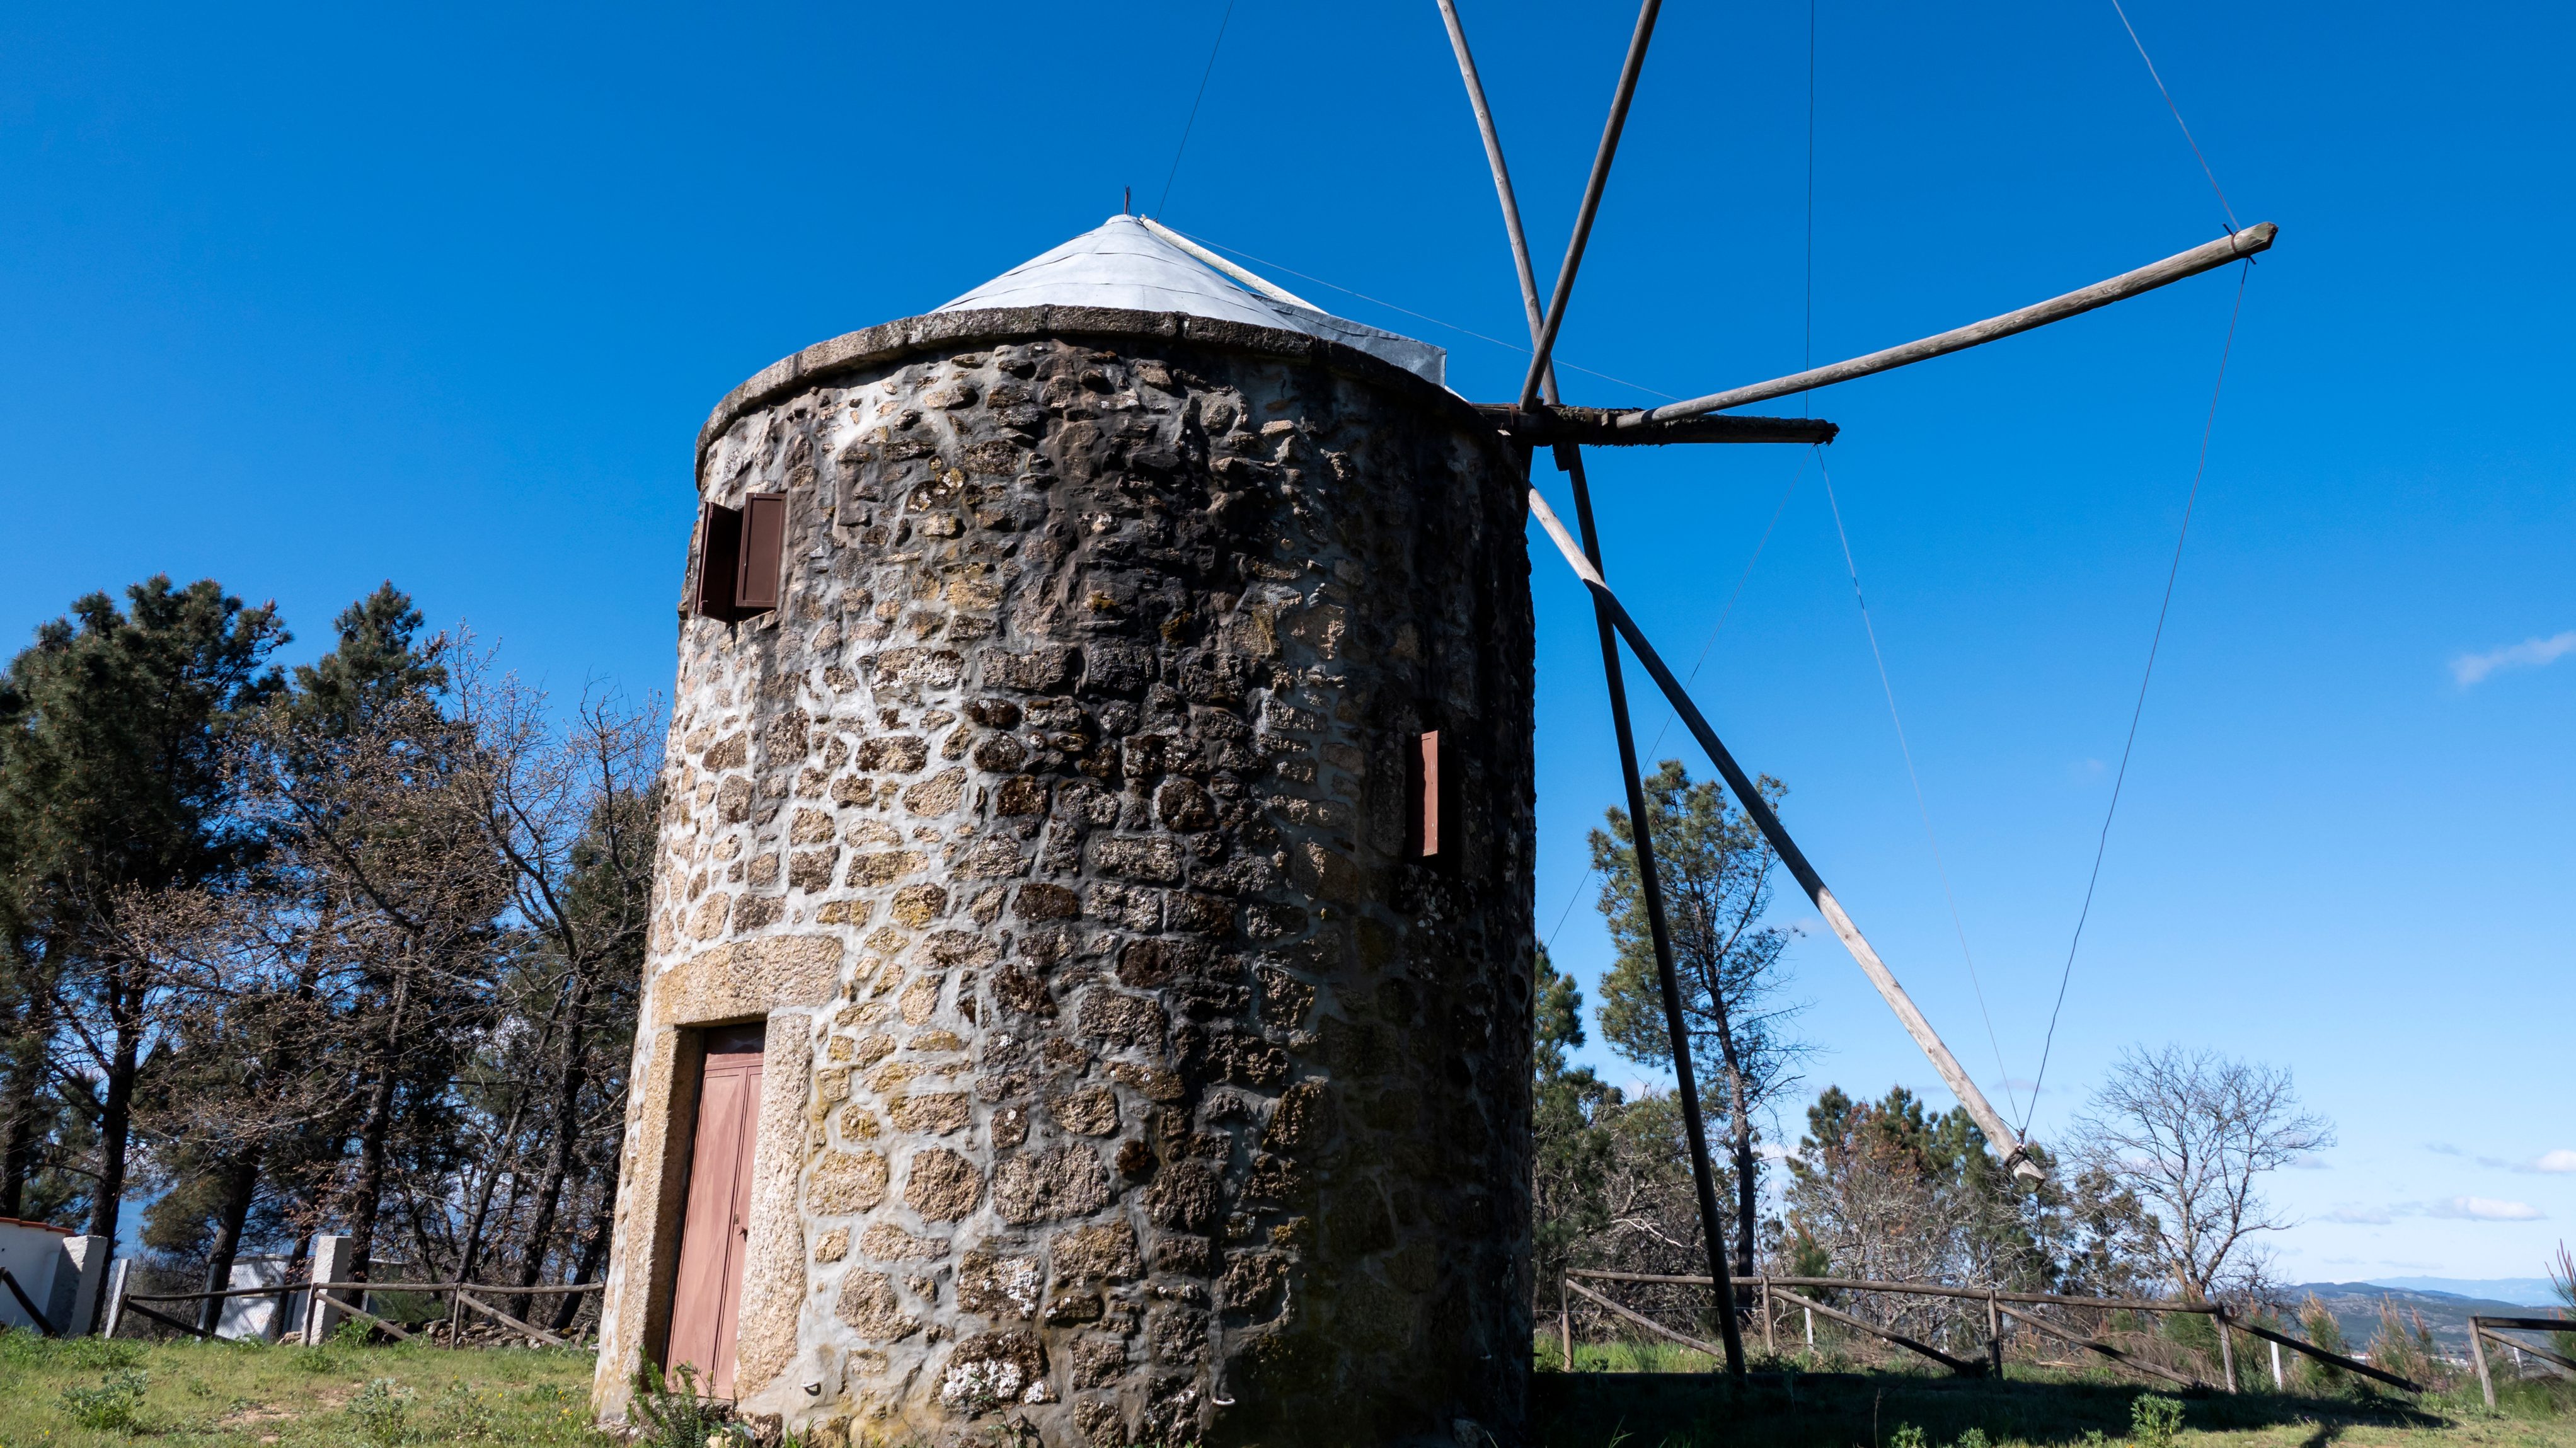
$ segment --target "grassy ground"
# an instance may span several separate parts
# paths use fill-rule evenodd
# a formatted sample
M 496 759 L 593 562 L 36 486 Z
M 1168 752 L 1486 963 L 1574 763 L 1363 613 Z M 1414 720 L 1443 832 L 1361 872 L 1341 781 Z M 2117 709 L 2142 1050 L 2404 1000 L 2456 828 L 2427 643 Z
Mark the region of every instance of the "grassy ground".
M 1900 1372 L 1773 1374 L 1735 1392 L 1690 1370 L 1709 1365 L 1700 1355 L 1660 1346 L 1613 1345 L 1578 1352 L 1577 1372 L 1541 1371 L 1534 1381 L 1537 1439 L 1546 1448 L 2059 1448 L 2452 1448 L 2576 1448 L 2576 1393 L 2534 1382 L 2506 1387 L 2499 1412 L 2485 1411 L 2475 1386 L 2413 1398 L 2343 1395 L 2171 1393 L 2100 1375 L 2014 1367 L 2000 1383 Z M 2173 1404 L 2179 1420 L 2169 1434 L 2156 1422 L 2156 1402 L 2140 1417 L 2140 1398 Z
M 416 1444 L 607 1445 L 610 1441 L 589 1427 L 588 1399 L 593 1359 L 588 1352 L 513 1349 L 451 1351 L 414 1347 L 290 1346 L 198 1342 L 149 1344 L 82 1339 L 48 1342 L 25 1333 L 0 1331 L 0 1448 L 131 1448 L 139 1442 L 182 1448 L 274 1444 L 289 1448 L 385 1448 Z
M 1545 1353 L 1534 1386 L 1536 1448 L 2329 1448 L 2576 1448 L 2576 1391 L 2529 1382 L 2510 1386 L 2500 1414 L 2480 1407 L 2475 1387 L 2411 1399 L 2353 1396 L 2154 1394 L 2178 1409 L 2178 1431 L 2168 1437 L 2137 1414 L 2150 1389 L 2106 1377 L 2014 1367 L 2002 1384 L 1899 1372 L 1774 1374 L 1733 1393 L 1706 1375 L 1707 1359 L 1666 1345 L 1612 1344 L 1580 1348 L 1576 1373 L 1557 1372 Z M 473 1444 L 607 1448 L 612 1441 L 589 1427 L 590 1354 L 578 1351 L 389 1347 L 51 1341 L 0 1331 L 0 1448 L 131 1448 L 140 1442 L 179 1448 L 408 1448 L 412 1445 Z

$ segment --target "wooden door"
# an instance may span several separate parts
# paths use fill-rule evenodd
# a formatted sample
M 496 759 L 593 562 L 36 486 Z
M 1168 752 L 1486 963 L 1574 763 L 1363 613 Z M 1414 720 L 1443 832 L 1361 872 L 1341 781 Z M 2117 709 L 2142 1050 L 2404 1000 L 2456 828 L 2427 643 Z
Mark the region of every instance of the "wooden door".
M 736 1333 L 762 1072 L 763 1029 L 756 1025 L 709 1032 L 694 1132 L 665 1366 L 674 1374 L 683 1363 L 695 1368 L 699 1392 L 709 1397 L 733 1397 Z

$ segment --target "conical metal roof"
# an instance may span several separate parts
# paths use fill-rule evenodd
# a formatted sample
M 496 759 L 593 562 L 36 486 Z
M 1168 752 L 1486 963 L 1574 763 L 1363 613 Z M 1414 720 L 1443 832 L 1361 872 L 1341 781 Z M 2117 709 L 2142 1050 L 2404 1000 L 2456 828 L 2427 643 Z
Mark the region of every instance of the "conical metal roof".
M 1059 305 L 1180 313 L 1298 332 L 1338 342 L 1378 357 L 1437 384 L 1444 383 L 1446 349 L 1343 319 L 1279 296 L 1266 296 L 1237 283 L 1149 228 L 1140 217 L 1122 214 L 1012 269 L 936 309 L 940 311 Z

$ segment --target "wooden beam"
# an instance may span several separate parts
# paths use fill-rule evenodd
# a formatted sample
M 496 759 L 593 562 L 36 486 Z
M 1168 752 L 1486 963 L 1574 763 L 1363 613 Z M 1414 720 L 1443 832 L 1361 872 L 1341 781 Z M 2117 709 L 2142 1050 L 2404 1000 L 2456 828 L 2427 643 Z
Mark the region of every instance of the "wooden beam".
M 565 1339 L 547 1330 L 538 1327 L 459 1290 L 457 1296 L 459 1301 L 551 1346 L 565 1346 Z
M 2084 1308 L 2207 1315 L 2221 1310 L 2210 1304 L 2190 1304 L 2169 1300 L 2109 1298 L 2027 1292 L 1927 1283 L 1791 1276 L 1735 1277 L 1737 1285 L 1754 1285 L 1767 1281 L 1773 1285 L 1896 1294 L 1914 1294 L 1982 1300 L 1991 1295 L 2002 1301 Z M 1696 1285 L 1707 1285 L 1709 1279 L 1703 1276 L 1619 1272 L 1602 1269 L 1569 1269 L 1568 1275 L 1595 1280 Z
M 1984 1365 L 1954 1357 L 1917 1340 L 1865 1321 L 1789 1291 L 1774 1288 L 1778 1295 L 1815 1313 L 1886 1340 L 1947 1365 L 1960 1376 L 1976 1377 L 1984 1375 Z
M 1671 1341 L 1700 1352 L 1714 1359 L 1723 1359 L 1721 1348 L 1670 1329 L 1599 1294 L 1569 1281 L 1566 1286 L 1573 1292 L 1625 1319 Z
M 1673 708 L 1726 780 L 1731 791 L 1950 1089 L 1991 1141 L 2003 1150 L 2003 1160 L 2013 1173 L 2037 1179 L 2044 1175 L 2029 1158 L 2021 1139 L 1990 1104 L 1854 924 L 1657 653 L 1568 534 L 1535 487 L 1528 493 L 1531 510 L 1667 697 Z
M 1545 328 L 1524 227 L 1496 126 L 1454 0 L 1437 0 L 1477 123 L 1496 189 L 1527 317 L 1527 327 L 1534 341 Z M 1554 401 L 1552 363 L 1549 369 L 1549 400 Z
M 36 1306 L 16 1278 L 5 1266 L 0 1266 L 0 1282 L 44 1337 L 59 1337 L 63 1335 Z
M 1613 623 L 1595 601 L 1596 624 L 1624 786 L 1632 825 L 1632 856 L 1655 955 L 1678 1104 L 1691 1157 L 1695 1192 L 1728 1371 L 1739 1378 L 1746 1370 L 1740 1326 L 1727 1270 L 1726 1219 L 1719 1206 L 1665 905 L 1658 875 L 1653 836 Z M 1586 559 L 1598 577 L 1600 553 L 1579 447 L 1561 446 L 1556 453 L 1574 488 Z
M 2096 284 L 2000 316 L 1864 356 L 1768 381 L 1623 415 L 1620 425 L 1632 427 L 1693 416 L 1807 391 L 1974 347 L 2108 305 L 2262 252 L 2272 246 L 2279 228 L 2265 221 L 2231 235 Z
M 316 1289 L 314 1297 L 352 1315 L 372 1322 L 399 1340 L 409 1340 L 413 1334 L 386 1319 L 364 1310 L 326 1292 Z M 363 1286 L 371 1286 L 374 1291 L 396 1290 L 385 1285 L 353 1284 Z
M 2473 1315 L 2472 1321 L 2486 1327 L 2514 1330 L 2576 1333 L 2576 1319 L 2514 1316 Z
M 1552 352 L 1606 184 L 1660 8 L 1660 0 L 1643 0 L 1577 217 L 1534 348 L 1532 360 L 1521 391 L 1521 404 L 1526 408 L 1540 401 L 1542 382 L 1549 373 Z
M 1189 255 L 1261 295 L 1290 306 L 1321 313 L 1325 310 L 1219 255 L 1160 223 L 1152 217 L 1139 215 L 1136 219 L 1149 231 L 1169 242 Z
M 2561 1376 L 2576 1377 L 2576 1360 L 2546 1348 L 2505 1338 L 2484 1325 L 2494 1319 L 2473 1319 L 2476 1330 L 2498 1344 L 2546 1360 Z M 2569 1329 L 2562 1327 L 2550 1330 L 2564 1331 Z
M 1622 412 L 1611 409 L 1550 407 L 1524 410 L 1513 404 L 1478 404 L 1478 411 L 1513 440 L 1535 447 L 1569 444 L 1612 446 L 1695 444 L 1831 443 L 1838 435 L 1838 425 L 1821 419 L 1715 415 L 1688 418 L 1638 427 L 1621 427 Z
M 2129 1368 L 2166 1379 L 2188 1388 L 2204 1387 L 2198 1381 L 2172 1369 L 2134 1357 L 2109 1344 L 2081 1335 L 2027 1310 L 1999 1309 L 2006 1315 L 2043 1332 L 2110 1358 Z
M 125 1305 L 125 1310 L 140 1315 L 174 1330 L 193 1335 L 201 1339 L 211 1341 L 217 1340 L 216 1333 L 192 1323 L 182 1321 L 157 1311 L 129 1298 Z
M 2258 1337 L 2344 1369 L 2388 1383 L 2408 1392 L 2422 1392 L 2421 1386 L 2403 1377 L 2273 1331 L 2250 1322 L 2239 1322 L 2235 1325 Z

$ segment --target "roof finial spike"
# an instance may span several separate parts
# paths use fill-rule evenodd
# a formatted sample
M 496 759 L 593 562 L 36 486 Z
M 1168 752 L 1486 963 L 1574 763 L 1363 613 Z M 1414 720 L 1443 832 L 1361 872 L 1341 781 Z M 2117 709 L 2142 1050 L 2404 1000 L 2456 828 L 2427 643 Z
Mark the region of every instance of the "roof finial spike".
M 1122 186 L 1122 216 L 1132 214 L 1132 186 Z

